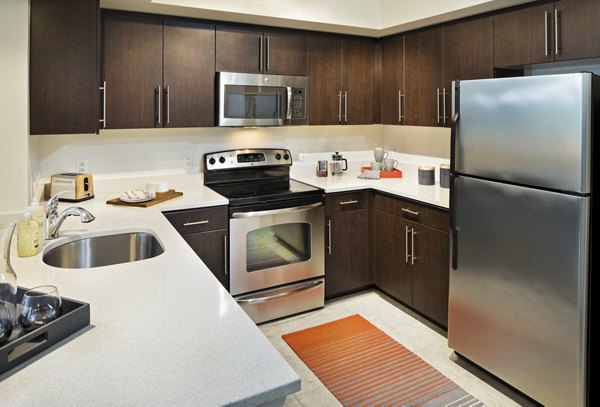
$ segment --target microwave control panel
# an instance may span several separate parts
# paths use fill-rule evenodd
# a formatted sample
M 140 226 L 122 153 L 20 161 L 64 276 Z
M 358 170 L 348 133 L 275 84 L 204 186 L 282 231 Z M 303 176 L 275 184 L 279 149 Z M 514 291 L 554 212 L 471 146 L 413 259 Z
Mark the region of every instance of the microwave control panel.
M 306 119 L 306 88 L 292 88 L 292 101 L 291 108 L 292 112 L 291 119 Z

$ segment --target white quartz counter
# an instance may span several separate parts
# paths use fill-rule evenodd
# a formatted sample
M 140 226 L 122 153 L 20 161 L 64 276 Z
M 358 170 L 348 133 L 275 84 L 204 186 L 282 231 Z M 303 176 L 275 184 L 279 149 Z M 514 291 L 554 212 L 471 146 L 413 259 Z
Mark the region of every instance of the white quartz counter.
M 227 200 L 203 186 L 201 175 L 173 174 L 165 178 L 184 196 L 150 208 L 137 208 L 106 205 L 106 200 L 118 196 L 122 190 L 144 187 L 142 179 L 96 179 L 96 198 L 80 204 L 97 216 L 94 222 L 82 225 L 76 217 L 69 217 L 63 225 L 61 236 L 108 231 L 139 229 L 153 232 L 165 248 L 163 255 L 148 260 L 91 269 L 60 269 L 44 265 L 40 255 L 19 260 L 13 252 L 13 263 L 21 286 L 31 287 L 43 284 L 55 284 L 63 296 L 90 303 L 92 328 L 0 380 L 0 406 L 108 406 L 179 406 L 258 405 L 282 399 L 300 389 L 300 379 L 165 218 L 160 211 L 227 204 Z M 60 203 L 61 209 L 71 205 Z
M 331 161 L 331 153 L 317 153 L 303 154 L 302 160 L 296 161 L 292 167 L 291 176 L 296 180 L 322 188 L 327 193 L 332 193 L 364 189 L 372 189 L 415 200 L 443 208 L 449 208 L 449 189 L 440 187 L 439 180 L 439 165 L 450 160 L 434 157 L 412 155 L 390 152 L 389 156 L 399 161 L 397 168 L 402 171 L 403 178 L 362 179 L 357 178 L 362 166 L 370 166 L 370 162 L 374 160 L 372 151 L 356 151 L 342 154 L 348 161 L 348 170 L 341 175 L 322 177 L 316 177 L 316 165 L 318 160 L 326 160 Z M 418 165 L 431 165 L 436 167 L 435 176 L 435 185 L 427 186 L 418 184 Z

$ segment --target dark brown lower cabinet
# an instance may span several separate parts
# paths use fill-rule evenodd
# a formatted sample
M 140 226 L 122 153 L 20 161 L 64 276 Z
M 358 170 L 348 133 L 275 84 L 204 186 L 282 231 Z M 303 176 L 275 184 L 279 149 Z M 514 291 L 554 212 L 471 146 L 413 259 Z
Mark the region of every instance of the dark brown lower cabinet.
M 227 259 L 228 255 L 228 217 L 227 206 L 220 206 L 216 207 L 212 207 L 166 212 L 164 214 L 167 219 L 182 236 L 189 245 L 226 289 L 229 290 L 229 280 Z
M 404 303 L 442 326 L 447 327 L 449 266 L 449 251 L 448 214 L 442 211 L 399 199 L 377 194 L 374 200 L 374 225 L 373 232 L 376 237 L 373 260 L 375 286 L 394 298 Z
M 229 289 L 229 279 L 226 260 L 227 252 L 228 229 L 223 229 L 214 231 L 182 235 L 185 240 L 188 244 L 217 278 L 226 289 Z
M 358 193 L 338 194 L 326 197 L 325 202 L 326 211 L 325 228 L 325 297 L 329 298 L 359 290 L 369 285 L 369 216 L 366 201 L 367 193 L 363 191 Z

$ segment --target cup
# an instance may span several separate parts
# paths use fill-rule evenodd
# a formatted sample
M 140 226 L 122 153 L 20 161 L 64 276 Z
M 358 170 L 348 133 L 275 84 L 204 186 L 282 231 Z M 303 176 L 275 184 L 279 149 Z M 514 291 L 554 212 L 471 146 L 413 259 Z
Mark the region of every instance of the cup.
M 384 148 L 379 147 L 374 149 L 374 155 L 375 161 L 380 162 L 381 162 L 386 158 L 388 157 L 388 152 L 383 149 Z
M 13 330 L 13 319 L 11 314 L 8 308 L 4 302 L 0 300 L 0 346 L 8 342 Z
M 385 158 L 383 161 L 383 165 L 386 172 L 394 171 L 392 170 L 398 165 L 398 161 L 394 159 L 390 158 Z
M 381 170 L 382 166 L 382 163 L 380 162 L 374 161 L 373 163 L 372 161 L 370 165 L 371 169 L 372 170 Z
M 61 312 L 61 299 L 58 293 L 57 287 L 49 285 L 32 288 L 24 293 L 21 303 L 21 309 L 18 320 L 20 324 L 25 331 L 30 331 L 48 323 L 60 316 Z

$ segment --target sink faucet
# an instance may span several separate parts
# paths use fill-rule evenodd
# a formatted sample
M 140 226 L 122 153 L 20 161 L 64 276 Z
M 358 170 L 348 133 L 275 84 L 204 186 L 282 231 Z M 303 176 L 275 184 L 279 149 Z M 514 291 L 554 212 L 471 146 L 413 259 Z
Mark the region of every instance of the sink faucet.
M 70 207 L 65 209 L 59 215 L 58 210 L 58 199 L 60 194 L 68 191 L 61 191 L 50 198 L 46 207 L 45 228 L 45 239 L 50 240 L 58 238 L 59 230 L 67 216 L 79 216 L 82 223 L 88 223 L 96 219 L 89 211 L 81 207 Z

